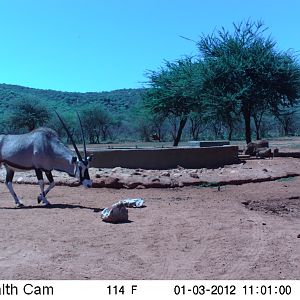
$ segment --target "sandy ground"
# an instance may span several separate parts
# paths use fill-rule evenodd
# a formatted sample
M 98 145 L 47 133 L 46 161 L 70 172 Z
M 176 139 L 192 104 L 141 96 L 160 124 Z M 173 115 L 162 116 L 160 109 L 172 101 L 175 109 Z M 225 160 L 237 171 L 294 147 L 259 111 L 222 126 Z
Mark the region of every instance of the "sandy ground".
M 300 177 L 291 177 L 274 181 L 277 175 L 280 177 L 289 172 L 300 173 L 300 159 L 276 158 L 272 160 L 259 160 L 249 161 L 245 164 L 208 171 L 208 181 L 215 182 L 241 174 L 246 178 L 263 176 L 268 172 L 266 182 L 237 185 L 224 185 L 217 187 L 192 186 L 168 188 L 146 188 L 124 189 L 98 188 L 86 189 L 82 187 L 58 186 L 51 191 L 48 198 L 53 205 L 49 208 L 37 205 L 38 186 L 27 184 L 15 184 L 15 191 L 27 206 L 23 209 L 14 208 L 14 202 L 4 184 L 0 183 L 0 279 L 300 279 Z M 100 216 L 101 210 L 122 199 L 135 197 L 144 198 L 146 207 L 137 209 L 129 208 L 129 222 L 120 224 L 103 223 Z

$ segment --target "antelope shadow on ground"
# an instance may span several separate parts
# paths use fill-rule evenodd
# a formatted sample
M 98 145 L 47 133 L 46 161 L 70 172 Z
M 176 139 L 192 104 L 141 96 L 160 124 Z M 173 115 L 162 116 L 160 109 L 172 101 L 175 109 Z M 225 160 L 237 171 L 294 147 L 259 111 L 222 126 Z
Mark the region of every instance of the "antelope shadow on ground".
M 49 205 L 29 205 L 18 208 L 16 207 L 0 207 L 0 210 L 11 210 L 30 209 L 79 209 L 87 209 L 97 213 L 103 210 L 105 208 L 98 208 L 85 206 L 74 204 L 53 204 Z

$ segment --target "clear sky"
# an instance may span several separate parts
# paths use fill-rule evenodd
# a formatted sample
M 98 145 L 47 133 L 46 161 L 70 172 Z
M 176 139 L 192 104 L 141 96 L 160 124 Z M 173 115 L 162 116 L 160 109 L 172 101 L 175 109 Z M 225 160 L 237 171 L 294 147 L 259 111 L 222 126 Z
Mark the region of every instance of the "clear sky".
M 180 37 L 185 36 L 197 41 L 202 33 L 208 34 L 222 26 L 231 29 L 234 22 L 250 19 L 254 21 L 262 19 L 269 28 L 268 33 L 277 41 L 279 50 L 295 49 L 300 51 L 300 0 L 294 0 L 155 0 L 0 0 L 0 83 L 15 84 L 36 88 L 83 92 L 92 91 L 108 91 L 116 89 L 142 87 L 146 80 L 145 74 L 147 70 L 157 70 L 163 63 L 164 59 L 174 60 L 185 55 L 197 55 L 195 44 Z

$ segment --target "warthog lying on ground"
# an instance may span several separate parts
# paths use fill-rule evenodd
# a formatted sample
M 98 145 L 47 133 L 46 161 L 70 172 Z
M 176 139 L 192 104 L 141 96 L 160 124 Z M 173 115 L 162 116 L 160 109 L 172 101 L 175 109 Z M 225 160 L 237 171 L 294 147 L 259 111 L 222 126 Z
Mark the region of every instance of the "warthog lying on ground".
M 262 140 L 255 143 L 253 142 L 248 143 L 245 152 L 246 155 L 255 156 L 258 148 L 269 148 L 269 144 L 268 141 L 264 140 Z
M 257 148 L 256 151 L 256 157 L 265 158 L 272 158 L 273 160 L 273 154 L 270 148 Z
M 266 157 L 273 158 L 273 155 L 271 150 L 269 147 L 269 142 L 265 140 L 262 140 L 255 143 L 253 142 L 248 143 L 245 152 L 246 155 L 261 157 Z

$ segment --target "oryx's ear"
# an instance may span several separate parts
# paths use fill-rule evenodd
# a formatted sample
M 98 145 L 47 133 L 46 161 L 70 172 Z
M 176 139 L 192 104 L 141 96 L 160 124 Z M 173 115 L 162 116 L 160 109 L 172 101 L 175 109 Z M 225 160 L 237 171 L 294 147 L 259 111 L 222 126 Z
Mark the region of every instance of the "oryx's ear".
M 75 156 L 73 158 L 72 156 L 72 161 L 70 162 L 75 163 L 77 162 L 77 157 Z
M 87 159 L 89 162 L 92 161 L 93 155 L 94 154 L 90 154 L 87 158 Z

